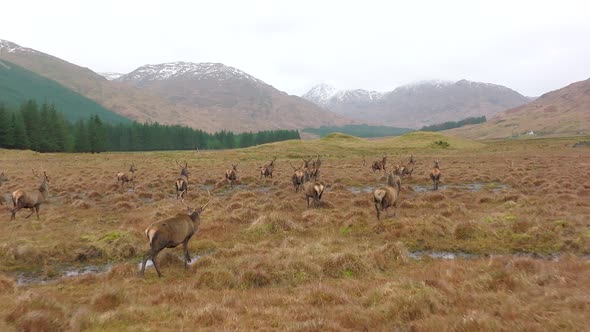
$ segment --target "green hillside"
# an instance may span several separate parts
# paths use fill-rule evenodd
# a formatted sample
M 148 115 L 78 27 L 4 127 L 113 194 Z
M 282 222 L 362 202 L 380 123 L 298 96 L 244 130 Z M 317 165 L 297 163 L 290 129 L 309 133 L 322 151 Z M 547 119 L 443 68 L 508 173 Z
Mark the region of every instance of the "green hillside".
M 97 103 L 63 86 L 56 82 L 36 74 L 12 63 L 5 61 L 0 61 L 0 102 L 10 109 L 15 109 L 28 100 L 33 99 L 39 102 L 53 103 L 66 117 L 69 121 L 75 121 L 79 119 L 86 119 L 94 114 L 99 115 L 102 120 L 111 123 L 130 123 L 130 120 L 105 108 Z
M 319 128 L 305 128 L 303 131 L 324 137 L 335 132 L 358 137 L 369 138 L 377 137 L 398 136 L 414 131 L 412 129 L 383 126 L 378 126 L 363 124 L 358 125 L 332 126 L 322 126 Z

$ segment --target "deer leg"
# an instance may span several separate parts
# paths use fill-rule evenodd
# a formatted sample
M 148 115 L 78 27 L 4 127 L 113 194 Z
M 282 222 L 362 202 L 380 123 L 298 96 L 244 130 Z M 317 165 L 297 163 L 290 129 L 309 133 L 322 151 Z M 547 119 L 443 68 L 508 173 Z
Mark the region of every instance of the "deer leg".
M 379 221 L 380 219 L 380 211 L 379 204 L 377 203 L 375 203 L 375 208 L 377 213 L 377 217 Z
M 183 247 L 185 259 L 185 263 L 184 264 L 185 269 L 188 269 L 188 264 L 189 262 L 190 264 L 191 260 L 188 249 L 188 240 L 185 240 L 183 243 Z
M 152 257 L 152 261 L 158 275 L 158 277 L 160 277 L 162 276 L 159 268 L 159 263 L 157 261 L 157 256 L 161 250 L 158 250 Z
M 143 258 L 142 265 L 140 273 L 141 277 L 142 276 L 144 275 L 145 267 L 148 260 L 152 255 L 153 252 L 151 248 L 144 256 Z
M 11 211 L 11 216 L 10 220 L 15 220 L 16 218 L 16 213 L 19 209 L 20 211 L 20 208 L 14 207 Z
M 35 209 L 36 214 L 37 218 L 38 221 L 39 219 L 39 212 L 40 206 L 36 206 Z
M 309 202 L 309 198 L 311 197 L 307 196 L 306 198 L 307 202 L 307 208 L 309 208 L 310 203 Z
M 31 212 L 30 214 L 25 217 L 25 219 L 27 219 L 35 212 L 35 208 L 33 207 L 34 208 L 30 208 Z

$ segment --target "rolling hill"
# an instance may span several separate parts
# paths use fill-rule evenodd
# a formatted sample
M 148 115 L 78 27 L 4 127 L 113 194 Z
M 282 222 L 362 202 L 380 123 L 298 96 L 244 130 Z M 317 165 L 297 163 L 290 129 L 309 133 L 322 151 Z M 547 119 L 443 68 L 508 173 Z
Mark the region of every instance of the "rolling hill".
M 590 79 L 583 81 L 577 82 L 560 89 L 545 94 L 528 104 L 501 112 L 483 124 L 464 127 L 450 130 L 445 133 L 476 139 L 490 139 L 529 136 L 557 136 L 586 135 L 590 134 Z
M 87 68 L 81 67 L 50 55 L 0 39 L 0 60 L 9 61 L 40 75 L 55 81 L 68 88 L 127 118 L 141 122 L 150 121 L 165 124 L 180 124 L 208 131 L 230 130 L 237 132 L 277 129 L 298 129 L 323 125 L 341 125 L 353 122 L 344 117 L 325 111 L 314 104 L 298 97 L 288 95 L 266 84 L 245 86 L 241 81 L 231 81 L 217 80 L 215 72 L 209 79 L 199 82 L 189 77 L 176 77 L 166 80 L 153 80 L 145 84 L 137 84 L 136 80 L 123 79 L 109 80 Z M 178 93 L 170 93 L 176 87 L 181 87 L 184 83 L 189 84 Z M 143 68 L 156 68 L 161 65 L 139 67 L 134 73 Z M 238 69 L 222 66 L 233 71 Z M 239 91 L 244 88 L 244 93 Z
M 97 103 L 63 86 L 56 82 L 36 74 L 21 67 L 7 61 L 0 61 L 0 102 L 9 108 L 15 109 L 25 102 L 30 99 L 34 99 L 40 103 L 45 102 L 54 104 L 58 110 L 64 114 L 68 120 L 75 121 L 79 119 L 85 119 L 94 114 L 98 115 L 105 121 L 113 123 L 130 122 L 130 120 L 105 108 Z

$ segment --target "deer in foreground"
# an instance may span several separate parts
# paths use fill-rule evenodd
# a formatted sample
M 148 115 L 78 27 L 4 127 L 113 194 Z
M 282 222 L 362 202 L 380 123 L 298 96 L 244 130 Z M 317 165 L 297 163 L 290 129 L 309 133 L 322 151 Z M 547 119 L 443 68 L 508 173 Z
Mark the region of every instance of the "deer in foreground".
M 117 179 L 118 180 L 116 181 L 121 183 L 121 188 L 123 188 L 124 187 L 126 183 L 131 182 L 133 189 L 135 185 L 134 180 L 134 174 L 137 169 L 134 163 L 133 162 L 130 166 L 128 173 L 120 172 L 116 174 Z
M 27 208 L 31 210 L 31 213 L 24 218 L 28 219 L 34 212 L 39 220 L 39 210 L 41 205 L 47 200 L 49 193 L 49 186 L 48 188 L 49 179 L 45 171 L 43 174 L 43 177 L 38 176 L 36 172 L 33 170 L 33 175 L 42 181 L 37 191 L 31 191 L 17 190 L 12 193 L 13 208 L 11 211 L 11 216 L 10 220 L 16 220 L 16 214 L 20 209 Z
M 188 178 L 189 176 L 188 165 L 186 161 L 184 161 L 184 167 L 177 159 L 176 161 L 177 165 L 181 167 L 180 175 L 177 179 L 175 183 L 175 187 L 176 191 L 177 199 L 185 197 L 188 193 Z
M 269 164 L 262 166 L 260 169 L 261 178 L 264 177 L 268 177 L 272 178 L 274 167 L 274 162 L 275 162 L 277 158 L 275 156 L 269 163 Z
M 294 170 L 294 174 L 292 176 L 292 180 L 295 192 L 299 192 L 304 183 L 305 179 L 305 174 L 302 168 L 298 168 L 291 165 L 291 166 Z
M 438 190 L 441 173 L 439 166 L 439 161 L 437 158 L 434 162 L 434 166 L 431 172 L 430 177 L 432 179 L 433 183 L 433 190 Z
M 226 170 L 225 173 L 225 179 L 230 182 L 230 187 L 233 188 L 233 185 L 236 180 L 237 182 L 237 168 L 238 164 L 232 164 L 232 169 Z
M 156 258 L 159 253 L 166 248 L 174 248 L 181 244 L 183 245 L 184 255 L 184 266 L 186 270 L 191 260 L 188 249 L 188 243 L 192 236 L 197 233 L 201 222 L 200 217 L 206 206 L 210 203 L 211 198 L 206 204 L 199 208 L 195 209 L 187 205 L 184 200 L 183 195 L 181 195 L 181 202 L 188 209 L 188 214 L 178 214 L 177 216 L 154 222 L 145 230 L 145 234 L 150 244 L 150 248 L 143 257 L 142 266 L 140 274 L 144 276 L 145 267 L 148 259 L 151 259 L 159 277 L 161 277 L 159 265 Z
M 385 171 L 386 169 L 386 164 L 387 156 L 384 155 L 382 159 L 381 160 L 377 160 L 373 162 L 372 167 L 373 172 L 375 172 L 377 170 L 381 171 L 381 170 Z
M 380 220 L 381 211 L 387 210 L 390 207 L 394 206 L 394 211 L 393 215 L 395 216 L 401 187 L 401 179 L 396 175 L 392 173 L 389 174 L 387 181 L 387 186 L 381 187 L 377 189 L 373 192 L 373 198 L 377 215 L 378 220 Z
M 317 208 L 321 207 L 321 200 L 325 187 L 323 183 L 316 181 L 312 181 L 310 182 L 305 182 L 303 186 L 303 190 L 307 201 L 307 208 L 311 207 L 310 206 L 310 198 L 313 202 L 313 206 Z

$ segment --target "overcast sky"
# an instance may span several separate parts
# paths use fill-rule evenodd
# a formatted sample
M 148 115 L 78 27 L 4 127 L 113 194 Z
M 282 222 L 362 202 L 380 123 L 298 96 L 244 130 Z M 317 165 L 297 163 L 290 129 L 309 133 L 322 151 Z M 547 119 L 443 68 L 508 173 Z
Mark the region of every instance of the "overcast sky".
M 410 82 L 432 79 L 454 80 L 465 79 L 505 85 L 529 96 L 535 96 L 590 77 L 590 1 L 497 1 L 302 1 L 123 1 L 119 0 L 83 1 L 19 1 L 3 1 L 0 7 L 0 38 L 33 48 L 96 71 L 130 72 L 141 65 L 175 61 L 220 62 L 243 70 L 288 93 L 300 95 L 317 83 L 325 82 L 342 89 L 361 88 L 385 91 Z

